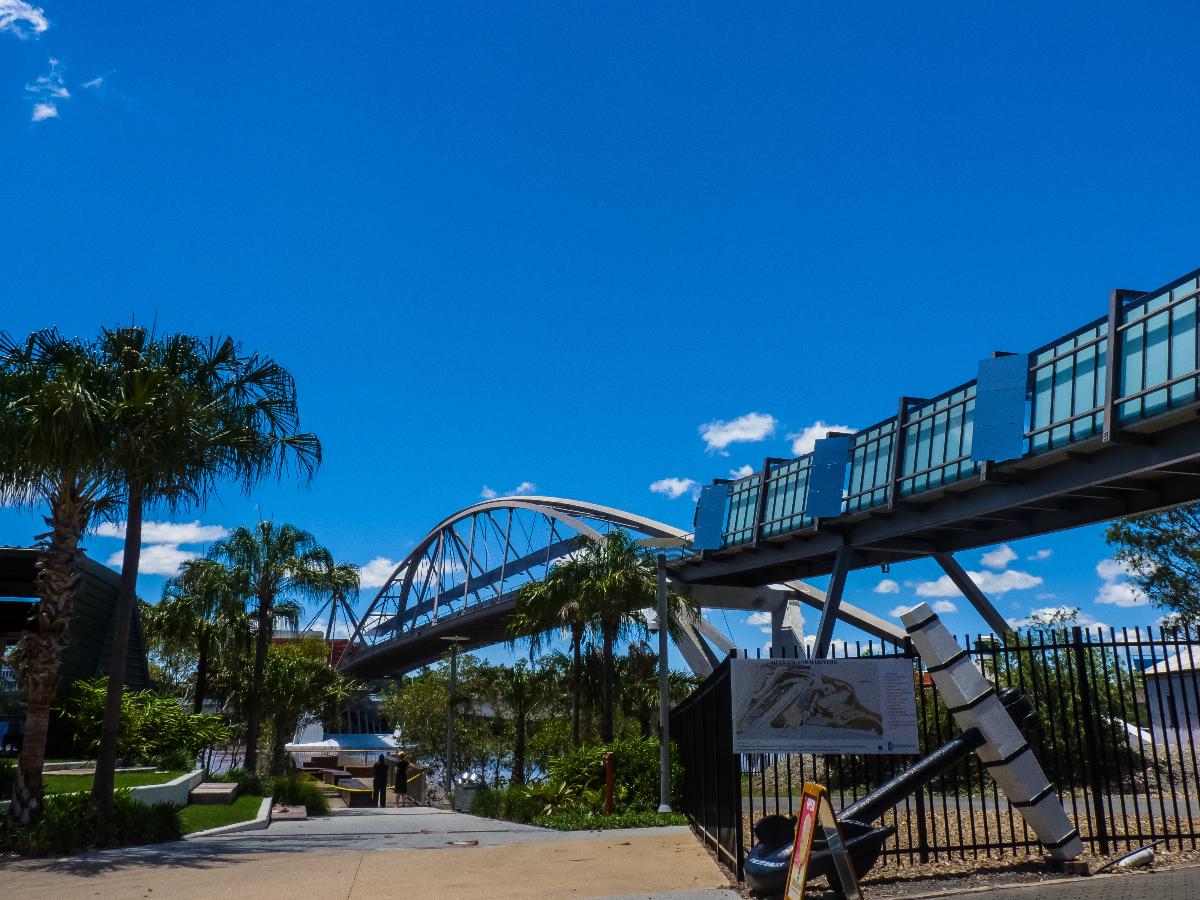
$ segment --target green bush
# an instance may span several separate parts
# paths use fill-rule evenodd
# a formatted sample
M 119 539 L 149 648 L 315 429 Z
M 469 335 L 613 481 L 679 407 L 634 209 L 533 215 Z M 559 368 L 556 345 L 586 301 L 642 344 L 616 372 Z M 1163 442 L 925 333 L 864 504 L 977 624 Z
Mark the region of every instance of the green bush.
M 240 768 L 231 768 L 223 774 L 216 776 L 214 780 L 227 783 L 237 783 L 239 795 L 248 795 L 265 796 L 271 793 L 271 785 L 265 784 L 260 775 Z
M 616 812 L 646 812 L 656 810 L 659 804 L 659 742 L 653 737 L 626 740 L 572 749 L 555 760 L 550 761 L 548 782 L 563 784 L 571 796 L 592 812 L 599 812 L 603 804 L 605 781 L 604 754 L 610 751 L 614 757 L 614 798 Z M 672 798 L 676 797 L 682 776 L 682 767 L 672 745 L 671 764 Z
M 509 785 L 504 787 L 484 790 L 477 795 L 472 810 L 474 814 L 484 817 L 526 823 L 533 821 L 534 817 L 544 812 L 545 804 L 526 787 L 519 785 Z
M 38 856 L 76 853 L 86 850 L 179 840 L 182 836 L 179 808 L 171 803 L 147 805 L 133 799 L 128 788 L 116 791 L 112 814 L 103 817 L 94 807 L 90 795 L 83 793 L 54 795 L 47 800 L 41 820 L 31 828 L 6 829 L 0 832 L 0 844 L 23 855 Z
M 687 825 L 687 817 L 681 813 L 659 813 L 655 811 L 626 812 L 609 816 L 581 811 L 564 811 L 534 817 L 533 825 L 564 831 L 654 827 L 670 825 Z
M 286 776 L 279 776 L 274 780 L 271 793 L 276 803 L 305 806 L 309 815 L 326 815 L 330 812 L 328 800 L 318 784 L 310 778 L 293 774 Z
M 123 698 L 118 753 L 126 764 L 168 761 L 182 764 L 177 767 L 190 771 L 202 750 L 228 742 L 231 733 L 218 715 L 190 714 L 174 698 L 157 695 L 149 691 L 130 691 L 126 689 Z M 63 716 L 71 731 L 77 749 L 92 758 L 98 746 L 107 689 L 107 678 L 91 681 L 75 681 L 63 705 Z

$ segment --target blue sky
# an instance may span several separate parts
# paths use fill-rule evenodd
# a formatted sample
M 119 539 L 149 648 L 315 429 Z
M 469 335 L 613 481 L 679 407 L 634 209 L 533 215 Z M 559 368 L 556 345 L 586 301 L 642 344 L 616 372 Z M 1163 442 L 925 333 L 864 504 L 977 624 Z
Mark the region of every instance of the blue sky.
M 900 10 L 864 4 L 508 4 L 388 4 L 197 7 L 177 4 L 0 0 L 0 327 L 19 334 L 52 323 L 76 335 L 132 320 L 195 333 L 229 333 L 294 370 L 306 426 L 322 436 L 328 461 L 312 487 L 266 486 L 247 499 L 230 488 L 206 508 L 172 520 L 227 528 L 265 515 L 302 523 L 348 561 L 396 560 L 442 516 L 493 490 L 534 483 L 540 493 L 594 500 L 688 527 L 692 501 L 648 489 L 663 478 L 703 481 L 790 451 L 795 436 L 819 422 L 860 427 L 891 415 L 901 394 L 928 395 L 966 380 L 992 349 L 1028 350 L 1102 313 L 1111 287 L 1151 288 L 1200 265 L 1196 223 L 1200 93 L 1187 70 L 1200 20 L 1196 4 L 923 5 Z M 962 555 L 1010 617 L 1065 603 L 1116 627 L 1155 621 L 1157 611 L 1096 600 L 1135 600 L 1110 570 L 1100 528 L 1026 541 L 984 565 L 981 552 Z M 956 603 L 955 630 L 983 627 L 956 597 L 938 597 L 931 565 L 894 567 L 895 593 L 878 593 L 878 570 L 852 575 L 849 598 L 883 614 L 920 596 Z M 39 527 L 36 516 L 0 510 L 0 543 L 28 544 Z M 741 439 L 716 448 L 700 436 L 706 423 L 742 421 Z M 169 569 L 171 538 L 198 539 L 216 532 L 173 531 L 149 555 Z M 739 644 L 762 644 L 756 627 L 726 614 Z M 100 560 L 117 551 L 117 538 L 94 536 L 88 548 Z M 147 574 L 140 589 L 155 598 L 163 579 Z

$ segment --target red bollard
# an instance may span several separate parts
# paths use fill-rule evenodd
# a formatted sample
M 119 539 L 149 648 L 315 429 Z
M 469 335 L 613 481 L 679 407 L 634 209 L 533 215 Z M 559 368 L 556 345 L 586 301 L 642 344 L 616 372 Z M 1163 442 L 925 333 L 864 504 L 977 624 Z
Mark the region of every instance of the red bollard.
M 605 815 L 612 815 L 614 808 L 614 762 L 611 753 L 604 753 L 605 773 L 605 798 L 604 809 Z

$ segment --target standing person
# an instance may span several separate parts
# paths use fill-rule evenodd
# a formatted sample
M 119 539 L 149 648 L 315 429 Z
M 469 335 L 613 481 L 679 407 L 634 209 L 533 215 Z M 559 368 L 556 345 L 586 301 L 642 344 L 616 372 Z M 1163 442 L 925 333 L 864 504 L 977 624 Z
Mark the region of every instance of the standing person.
M 404 751 L 399 751 L 398 756 L 394 788 L 396 796 L 395 803 L 397 807 L 408 804 L 408 797 L 407 786 L 408 778 L 407 776 L 409 765 Z
M 372 805 L 381 808 L 386 806 L 386 794 L 388 767 L 385 757 L 381 754 L 373 767 L 373 786 Z

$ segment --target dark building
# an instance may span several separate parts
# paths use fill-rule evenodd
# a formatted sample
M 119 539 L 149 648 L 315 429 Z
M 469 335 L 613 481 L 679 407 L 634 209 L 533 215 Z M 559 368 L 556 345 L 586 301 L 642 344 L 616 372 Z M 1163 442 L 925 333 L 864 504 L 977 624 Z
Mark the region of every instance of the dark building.
M 119 587 L 119 574 L 85 556 L 81 562 L 82 577 L 72 616 L 66 653 L 60 669 L 60 693 L 74 680 L 95 678 L 108 674 L 111 657 L 113 618 Z M 36 599 L 36 563 L 39 551 L 29 548 L 0 548 L 0 658 L 19 639 Z M 138 609 L 135 604 L 126 667 L 126 684 L 134 690 L 150 686 L 145 643 Z M 23 732 L 23 704 L 19 685 L 13 682 L 11 672 L 0 670 L 0 732 Z

